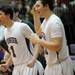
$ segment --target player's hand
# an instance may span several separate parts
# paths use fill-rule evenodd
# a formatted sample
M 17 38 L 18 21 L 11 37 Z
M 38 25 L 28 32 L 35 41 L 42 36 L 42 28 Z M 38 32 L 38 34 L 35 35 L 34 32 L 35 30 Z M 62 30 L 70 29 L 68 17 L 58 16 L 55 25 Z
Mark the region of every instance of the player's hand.
M 37 18 L 38 16 L 40 19 L 41 14 L 40 10 L 37 4 L 37 2 L 33 7 L 31 11 L 32 15 Z
M 26 65 L 30 68 L 34 67 L 36 60 L 31 60 L 33 61 L 31 61 Z
M 39 44 L 40 40 L 39 36 L 36 34 L 31 34 L 30 39 L 31 42 L 35 45 L 35 44 Z
M 2 64 L 0 65 L 0 69 L 2 72 L 6 72 L 8 69 L 8 65 L 6 64 Z

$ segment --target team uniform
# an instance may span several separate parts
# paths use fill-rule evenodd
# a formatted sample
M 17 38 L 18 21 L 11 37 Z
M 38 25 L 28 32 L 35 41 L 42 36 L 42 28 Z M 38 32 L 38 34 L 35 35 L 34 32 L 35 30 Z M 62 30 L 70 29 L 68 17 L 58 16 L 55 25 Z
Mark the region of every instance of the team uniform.
M 12 26 L 10 28 L 6 28 L 4 33 L 5 35 L 5 39 L 8 45 L 10 53 L 11 53 L 12 58 L 14 66 L 13 75 L 37 75 L 38 72 L 40 74 L 38 75 L 43 75 L 44 70 L 41 64 L 37 61 L 36 62 L 33 68 L 31 68 L 27 67 L 27 64 L 31 61 L 33 56 L 32 55 L 34 52 L 33 46 L 31 44 L 28 39 L 33 32 L 32 31 L 29 27 L 29 26 L 24 23 L 16 22 L 14 22 Z M 38 66 L 40 68 L 40 72 L 38 68 Z
M 0 25 L 0 40 L 3 40 L 4 38 L 4 28 L 5 30 L 4 26 Z
M 45 69 L 45 74 L 43 75 L 73 75 L 73 71 L 71 66 L 71 62 L 68 51 L 68 48 L 66 44 L 65 32 L 64 31 L 63 25 L 60 19 L 54 14 L 52 14 L 46 22 L 45 18 L 41 26 L 43 35 L 43 38 L 48 41 L 52 40 L 51 39 L 51 38 L 62 37 L 62 41 L 63 39 L 62 43 L 62 47 L 60 51 L 58 52 L 54 52 L 47 49 L 45 49 L 45 53 L 46 63 L 47 65 Z

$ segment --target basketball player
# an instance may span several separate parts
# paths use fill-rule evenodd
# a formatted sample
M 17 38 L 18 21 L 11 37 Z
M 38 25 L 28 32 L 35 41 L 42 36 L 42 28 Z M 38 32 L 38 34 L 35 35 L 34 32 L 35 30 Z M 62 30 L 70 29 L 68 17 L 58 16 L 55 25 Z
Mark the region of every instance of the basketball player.
M 33 10 L 32 8 L 32 13 L 34 18 L 34 22 L 35 30 L 37 34 L 33 34 L 31 38 L 32 43 L 34 44 L 38 44 L 46 49 L 44 49 L 45 53 L 46 63 L 47 64 L 46 66 L 44 75 L 73 75 L 73 71 L 71 65 L 71 61 L 69 55 L 68 48 L 66 42 L 65 34 L 63 26 L 63 24 L 60 19 L 59 17 L 58 17 L 52 12 L 53 8 L 54 0 L 37 0 L 35 4 L 34 5 Z M 44 18 L 43 22 L 42 23 L 41 25 L 40 18 Z M 40 39 L 39 36 L 42 36 L 43 39 Z
M 11 54 L 10 58 L 9 58 L 5 64 L 1 65 L 3 71 L 6 71 L 11 63 L 15 64 L 14 65 L 14 67 L 13 74 L 11 75 L 38 75 L 36 74 L 43 75 L 43 71 L 44 71 L 40 63 L 37 61 L 36 61 L 38 50 L 33 50 L 39 46 L 37 44 L 35 48 L 33 48 L 33 47 L 29 40 L 29 38 L 33 32 L 32 31 L 29 27 L 29 26 L 24 23 L 16 22 L 15 22 L 11 19 L 13 19 L 13 12 L 12 8 L 8 5 L 3 5 L 1 6 L 0 7 L 0 23 L 4 26 L 6 27 L 4 33 L 6 42 L 8 46 L 9 50 Z M 39 63 L 39 66 L 41 66 L 41 74 L 38 73 L 40 72 L 37 70 L 39 68 L 36 68 L 38 63 Z

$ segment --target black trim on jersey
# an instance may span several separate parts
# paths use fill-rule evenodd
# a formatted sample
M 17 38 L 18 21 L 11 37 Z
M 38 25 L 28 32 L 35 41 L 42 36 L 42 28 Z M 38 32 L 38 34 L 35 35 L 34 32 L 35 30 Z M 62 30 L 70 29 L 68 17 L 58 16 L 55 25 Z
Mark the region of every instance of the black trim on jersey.
M 26 43 L 28 50 L 29 51 L 31 55 L 33 55 L 30 49 L 30 43 L 29 39 L 25 38 Z
M 37 75 L 40 75 L 38 69 L 37 71 Z

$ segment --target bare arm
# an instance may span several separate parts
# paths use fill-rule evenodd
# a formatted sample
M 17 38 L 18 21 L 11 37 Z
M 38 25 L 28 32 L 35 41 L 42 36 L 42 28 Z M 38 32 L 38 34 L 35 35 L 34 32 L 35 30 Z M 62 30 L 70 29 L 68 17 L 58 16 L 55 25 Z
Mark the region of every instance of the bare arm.
M 34 27 L 37 34 L 40 35 L 42 30 L 41 27 L 41 25 L 40 18 L 37 17 L 36 19 L 36 16 L 34 16 Z
M 32 10 L 33 17 L 34 21 L 34 25 L 35 31 L 39 36 L 41 31 L 41 27 L 40 14 L 41 13 L 36 10 L 36 5 L 35 4 Z
M 10 56 L 7 61 L 3 64 L 0 65 L 0 69 L 2 72 L 6 72 L 8 69 L 10 71 L 9 67 L 12 63 L 12 59 L 11 56 Z
M 31 38 L 32 43 L 34 44 L 38 44 L 52 51 L 57 51 L 61 49 L 62 45 L 62 37 L 56 37 L 51 39 L 51 41 L 44 40 L 39 38 L 37 35 L 38 34 L 34 34 Z
M 13 62 L 12 63 L 12 59 L 11 55 L 10 55 L 6 62 L 7 65 L 11 65 Z
M 35 51 L 33 55 L 33 59 L 36 60 L 38 58 L 39 52 L 40 51 L 39 48 L 40 46 L 37 44 L 36 43 L 34 50 Z
M 48 49 L 52 51 L 59 51 L 61 49 L 62 45 L 62 38 L 53 38 L 51 41 L 51 42 L 43 40 L 40 39 L 39 44 Z
M 40 45 L 36 44 L 34 50 L 33 56 L 31 61 L 29 62 L 27 66 L 31 68 L 34 66 L 39 54 L 39 46 Z

